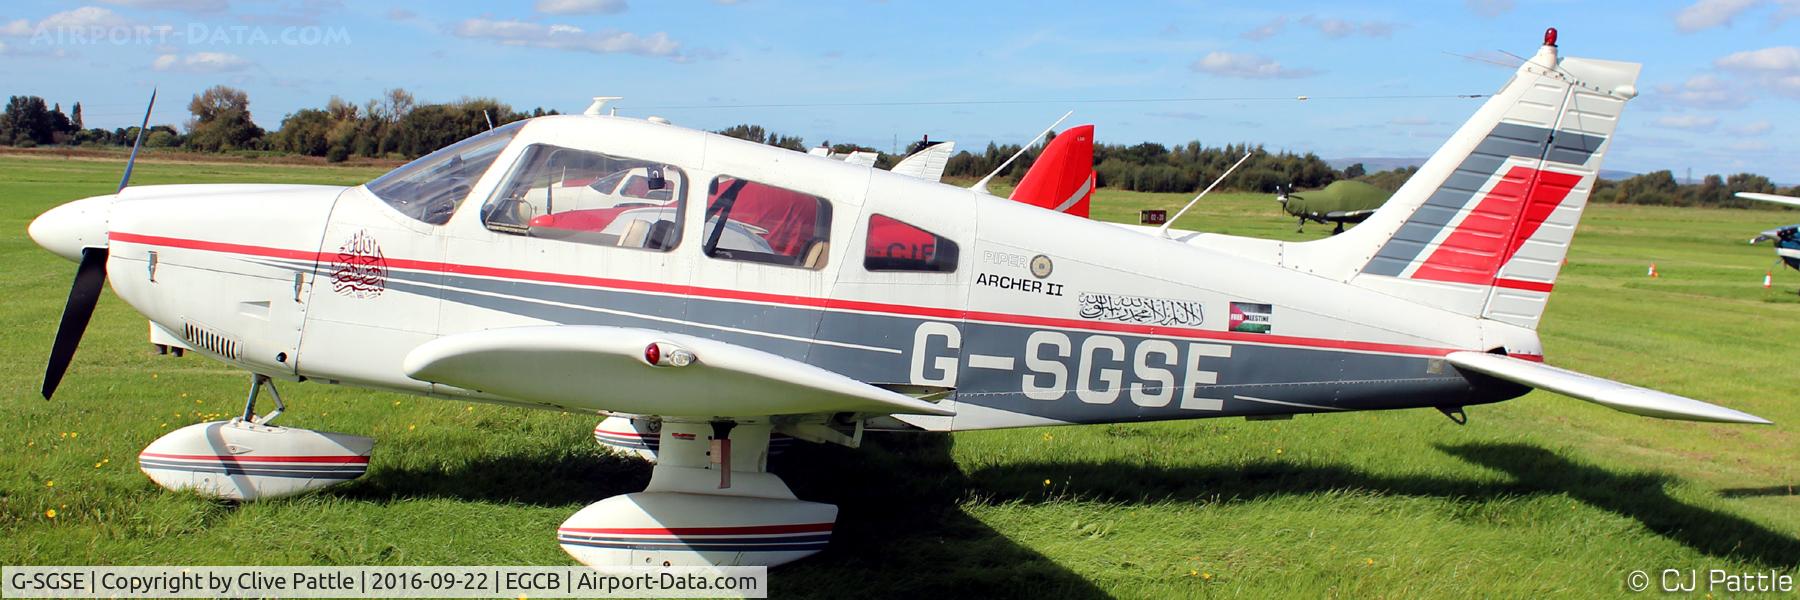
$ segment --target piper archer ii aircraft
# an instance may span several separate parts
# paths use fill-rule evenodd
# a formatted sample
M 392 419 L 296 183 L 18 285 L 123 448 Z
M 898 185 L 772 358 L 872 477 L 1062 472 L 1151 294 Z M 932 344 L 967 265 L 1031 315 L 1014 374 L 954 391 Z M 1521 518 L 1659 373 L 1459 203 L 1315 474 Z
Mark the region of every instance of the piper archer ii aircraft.
M 337 384 L 530 407 L 659 417 L 659 457 L 646 491 L 599 500 L 564 522 L 557 539 L 579 562 L 597 565 L 777 565 L 821 551 L 830 538 L 837 507 L 799 500 L 765 467 L 769 434 L 854 446 L 870 429 L 948 430 L 1433 408 L 1461 420 L 1462 409 L 1546 389 L 1639 415 L 1727 423 L 1769 423 L 1744 412 L 1545 365 L 1536 328 L 1625 102 L 1635 95 L 1636 64 L 1561 57 L 1549 35 L 1544 46 L 1368 222 L 1342 235 L 1300 244 L 1107 224 L 959 188 L 648 120 L 587 114 L 534 118 L 475 135 L 361 186 L 187 185 L 136 187 L 59 206 L 34 220 L 30 233 L 40 245 L 80 264 L 47 371 L 45 396 L 54 392 L 105 281 L 162 333 L 207 356 L 253 373 L 244 417 L 186 427 L 149 445 L 140 464 L 161 485 L 244 499 L 291 493 L 354 478 L 367 468 L 372 439 L 275 426 L 254 411 L 259 392 L 279 380 Z M 658 169 L 669 201 L 650 206 L 571 207 L 536 201 L 543 189 L 578 174 L 600 176 Z M 892 252 L 882 236 L 903 231 L 932 241 Z

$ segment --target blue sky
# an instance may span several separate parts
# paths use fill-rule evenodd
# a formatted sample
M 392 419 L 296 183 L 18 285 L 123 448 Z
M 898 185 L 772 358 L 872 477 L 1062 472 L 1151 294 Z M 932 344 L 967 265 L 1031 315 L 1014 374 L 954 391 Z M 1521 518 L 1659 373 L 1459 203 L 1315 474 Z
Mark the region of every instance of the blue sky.
M 1506 81 L 1510 56 L 1534 53 L 1546 26 L 1559 28 L 1563 55 L 1643 62 L 1644 76 L 1605 166 L 1627 171 L 1760 172 L 1787 183 L 1800 177 L 1800 0 L 1577 2 L 1569 0 L 1454 0 L 1356 5 L 1339 2 L 1164 2 L 1110 5 L 1097 2 L 977 2 L 537 0 L 516 3 L 304 0 L 11 0 L 0 11 L 0 93 L 39 95 L 64 105 L 83 101 L 89 126 L 133 125 L 153 83 L 164 93 L 154 121 L 178 124 L 191 94 L 219 82 L 247 89 L 256 121 L 270 129 L 295 109 L 320 106 L 334 94 L 359 103 L 393 87 L 405 87 L 426 102 L 487 95 L 517 106 L 580 111 L 594 95 L 622 95 L 621 114 L 665 116 L 685 126 L 715 129 L 747 121 L 817 142 L 854 142 L 886 149 L 926 134 L 968 146 L 1024 141 L 1066 110 L 1077 111 L 1067 124 L 1095 122 L 1100 142 L 1252 142 L 1329 157 L 1429 155 L 1479 104 L 1453 95 L 1492 92 Z M 884 106 L 741 107 L 745 105 L 935 101 L 1012 101 L 1012 103 Z M 1238 98 L 1179 102 L 1068 102 L 1151 98 Z M 1414 96 L 1334 100 L 1332 96 Z

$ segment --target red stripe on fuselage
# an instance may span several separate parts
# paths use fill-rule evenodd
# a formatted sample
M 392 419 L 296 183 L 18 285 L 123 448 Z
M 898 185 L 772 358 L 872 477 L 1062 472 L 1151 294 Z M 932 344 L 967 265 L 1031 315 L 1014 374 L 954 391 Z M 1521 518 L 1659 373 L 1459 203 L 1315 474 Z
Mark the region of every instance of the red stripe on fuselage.
M 1212 340 L 1265 345 L 1295 346 L 1377 353 L 1441 356 L 1461 349 L 1359 341 L 1165 327 L 931 307 L 721 289 L 472 265 L 466 265 L 386 257 L 386 263 L 391 268 L 667 294 L 714 299 L 764 303 L 824 309 L 901 315 L 954 320 L 967 320 L 1004 324 Z M 317 261 L 334 259 L 336 255 L 217 242 L 114 232 L 109 237 L 115 241 L 234 254 Z
M 1515 166 L 1510 169 L 1477 204 L 1471 212 L 1411 276 L 1416 279 L 1497 286 L 1496 274 L 1537 231 L 1582 178 L 1578 175 Z

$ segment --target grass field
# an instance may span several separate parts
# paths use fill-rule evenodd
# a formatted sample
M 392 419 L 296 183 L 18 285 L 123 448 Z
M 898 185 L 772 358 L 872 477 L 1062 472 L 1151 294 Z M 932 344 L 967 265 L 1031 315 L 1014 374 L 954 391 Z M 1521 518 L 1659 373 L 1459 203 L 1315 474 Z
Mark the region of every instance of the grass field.
M 1758 230 L 1800 220 L 1800 213 L 1598 206 L 1589 209 L 1542 328 L 1551 363 L 1732 406 L 1772 419 L 1776 427 L 1702 425 L 1638 418 L 1546 393 L 1472 409 L 1467 427 L 1427 410 L 1304 417 L 1274 423 L 1227 420 L 876 437 L 861 449 L 810 446 L 779 459 L 776 468 L 804 499 L 837 503 L 842 515 L 829 551 L 772 573 L 773 596 L 1290 597 L 1627 595 L 1626 574 L 1667 568 L 1795 571 L 1800 558 L 1799 402 L 1788 396 L 1800 343 L 1799 275 L 1778 271 L 1774 291 L 1759 286 L 1773 252 L 1743 243 Z M 29 219 L 59 202 L 111 191 L 119 162 L 0 157 L 0 298 L 0 531 L 0 564 L 571 564 L 553 540 L 555 526 L 586 503 L 643 487 L 648 467 L 605 454 L 589 436 L 595 417 L 448 402 L 320 385 L 287 385 L 288 425 L 374 436 L 380 441 L 369 475 L 348 485 L 294 498 L 238 506 L 161 491 L 137 471 L 134 455 L 164 431 L 239 410 L 248 378 L 207 359 L 158 357 L 149 352 L 143 319 L 116 298 L 106 297 L 55 403 L 36 395 L 42 367 L 74 266 L 35 247 L 24 234 Z M 357 183 L 376 175 L 372 169 L 152 163 L 139 165 L 134 183 L 213 182 Z M 1326 234 L 1327 226 L 1299 234 L 1264 195 L 1209 196 L 1180 227 L 1299 240 Z M 1135 219 L 1138 208 L 1177 208 L 1187 197 L 1102 191 L 1095 200 L 1100 218 Z M 1663 277 L 1644 277 L 1652 261 Z

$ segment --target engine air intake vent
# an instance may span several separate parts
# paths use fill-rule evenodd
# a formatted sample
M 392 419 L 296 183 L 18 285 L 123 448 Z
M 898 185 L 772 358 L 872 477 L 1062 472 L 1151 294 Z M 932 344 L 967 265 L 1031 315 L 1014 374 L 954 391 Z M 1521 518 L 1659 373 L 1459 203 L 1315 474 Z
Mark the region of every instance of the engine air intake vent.
M 239 358 L 239 345 L 238 341 L 229 337 L 193 323 L 184 323 L 183 330 L 183 338 L 193 347 L 234 361 Z

